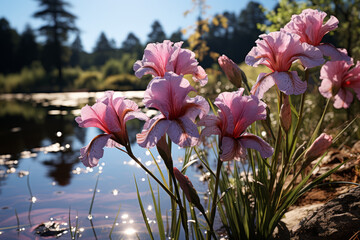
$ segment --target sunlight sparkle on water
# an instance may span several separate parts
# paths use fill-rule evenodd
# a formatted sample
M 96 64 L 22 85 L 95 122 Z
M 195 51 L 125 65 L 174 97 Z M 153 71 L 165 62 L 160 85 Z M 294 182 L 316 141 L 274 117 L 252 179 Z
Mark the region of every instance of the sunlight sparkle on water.
M 37 198 L 33 196 L 31 199 L 31 202 L 34 203 L 37 201 Z
M 57 137 L 61 137 L 62 136 L 62 132 L 58 131 L 56 134 Z
M 112 192 L 113 195 L 116 196 L 118 195 L 118 190 L 116 189 L 115 188 Z
M 121 217 L 122 219 L 126 219 L 130 216 L 129 215 L 125 213 L 125 215 L 124 213 Z
M 124 234 L 128 235 L 132 235 L 136 233 L 136 230 L 132 228 L 129 228 L 125 230 L 124 233 Z
M 153 209 L 152 205 L 148 205 L 147 210 L 150 211 Z

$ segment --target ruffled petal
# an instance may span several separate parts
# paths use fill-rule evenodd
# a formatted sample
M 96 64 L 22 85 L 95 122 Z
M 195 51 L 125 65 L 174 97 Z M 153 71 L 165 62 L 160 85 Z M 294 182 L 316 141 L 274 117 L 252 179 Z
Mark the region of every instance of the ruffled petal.
M 196 125 L 189 118 L 183 117 L 176 120 L 172 121 L 167 131 L 167 133 L 171 140 L 175 143 L 181 147 L 191 147 L 197 145 L 197 144 L 199 140 L 199 133 Z
M 333 106 L 338 109 L 343 108 L 349 108 L 350 105 L 353 100 L 353 94 L 349 90 L 341 88 L 338 92 L 334 97 L 334 104 Z
M 100 158 L 102 158 L 104 151 L 103 149 L 112 135 L 110 134 L 103 134 L 96 136 L 90 143 L 90 144 L 85 147 L 81 148 L 80 151 L 81 156 L 79 158 L 84 165 L 88 167 L 93 167 L 97 166 L 98 163 Z
M 245 148 L 249 148 L 257 150 L 263 158 L 267 158 L 273 155 L 274 150 L 269 144 L 259 137 L 255 135 L 248 133 L 244 133 L 239 140 L 240 144 Z
M 136 135 L 137 141 L 137 142 L 141 147 L 146 148 L 151 148 L 155 146 L 160 139 L 166 132 L 168 129 L 170 125 L 171 121 L 164 119 L 164 115 L 159 115 L 147 121 L 144 125 L 142 132 Z
M 323 79 L 319 88 L 319 90 L 320 94 L 326 98 L 331 98 L 332 96 L 332 82 L 330 80 L 326 79 L 324 79 L 324 81 Z
M 272 74 L 260 73 L 255 84 L 253 85 L 251 90 L 251 94 L 254 95 L 260 99 L 262 99 L 265 92 L 269 90 L 275 83 L 274 79 L 271 76 L 273 73 Z
M 204 98 L 201 96 L 196 96 L 192 98 L 188 97 L 186 97 L 186 103 L 183 108 L 184 108 L 185 114 L 183 115 L 194 121 L 198 115 L 200 119 L 208 113 L 210 108 L 208 103 L 205 98 Z
M 201 66 L 197 66 L 197 71 L 196 69 L 195 73 L 192 78 L 195 82 L 199 82 L 201 87 L 206 85 L 208 81 L 208 77 L 205 71 Z
M 103 118 L 106 114 L 106 105 L 102 103 L 96 103 L 91 107 L 87 105 L 85 106 L 81 109 L 81 117 L 78 117 L 75 119 L 79 126 L 84 128 L 91 127 L 96 127 L 104 131 L 104 132 L 108 132 L 108 130 L 103 120 Z
M 222 138 L 222 143 L 221 148 L 222 152 L 220 156 L 221 161 L 230 161 L 235 159 L 237 152 L 238 144 L 237 140 L 234 139 L 229 137 L 226 137 Z
M 349 63 L 353 62 L 352 61 L 350 57 L 348 55 L 346 50 L 337 48 L 331 44 L 327 43 L 325 43 L 317 46 L 317 48 L 321 51 L 323 55 L 331 57 L 331 61 L 345 61 Z
M 288 95 L 297 95 L 301 94 L 305 92 L 307 88 L 307 83 L 299 78 L 296 71 L 292 71 L 290 72 L 275 72 L 267 77 L 268 78 L 273 78 L 273 80 L 276 84 L 280 91 L 281 91 Z
M 149 84 L 144 94 L 144 99 L 143 101 L 146 107 L 151 108 L 155 108 L 162 112 L 167 118 L 172 117 L 169 115 L 177 114 L 181 111 L 186 97 L 188 93 L 195 90 L 186 79 L 173 73 L 166 73 L 164 78 L 154 78 Z

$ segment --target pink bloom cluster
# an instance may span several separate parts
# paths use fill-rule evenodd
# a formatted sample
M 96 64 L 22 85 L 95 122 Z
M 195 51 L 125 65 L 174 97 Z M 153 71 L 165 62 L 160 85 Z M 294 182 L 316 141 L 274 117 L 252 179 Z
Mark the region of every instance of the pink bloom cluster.
M 147 120 L 148 118 L 145 114 L 141 112 L 136 103 L 130 100 L 125 99 L 121 97 L 113 98 L 114 92 L 112 91 L 107 91 L 104 97 L 100 99 L 92 106 L 87 105 L 81 109 L 81 116 L 75 119 L 79 126 L 84 128 L 91 127 L 95 127 L 101 129 L 104 133 L 97 136 L 85 147 L 81 148 L 80 152 L 81 154 L 80 159 L 85 166 L 92 167 L 96 166 L 99 160 L 103 155 L 103 149 L 105 146 L 110 147 L 118 146 L 119 147 L 128 145 L 129 143 L 126 127 L 126 122 L 132 119 L 137 118 L 143 120 Z
M 133 67 L 136 76 L 139 78 L 146 74 L 151 74 L 156 77 L 164 77 L 166 72 L 173 72 L 178 75 L 193 74 L 193 80 L 200 83 L 203 87 L 208 81 L 206 72 L 204 70 L 201 66 L 198 66 L 198 62 L 195 58 L 195 54 L 190 50 L 181 48 L 183 42 L 174 43 L 168 40 L 164 40 L 163 43 L 151 43 L 147 45 L 144 51 L 143 59 L 136 61 Z
M 261 156 L 265 158 L 270 157 L 273 153 L 273 148 L 263 140 L 257 136 L 246 132 L 246 130 L 254 121 L 266 119 L 266 105 L 255 96 L 242 96 L 245 89 L 241 88 L 235 92 L 225 92 L 220 94 L 215 101 L 215 105 L 219 108 L 218 115 L 220 116 L 207 115 L 198 122 L 198 125 L 206 127 L 202 131 L 201 135 L 205 137 L 212 135 L 212 134 L 219 135 L 221 140 L 221 148 L 222 152 L 219 158 L 223 161 L 238 160 L 243 159 L 246 155 L 246 148 L 251 148 L 260 152 Z
M 340 108 L 348 108 L 353 100 L 353 93 L 351 92 L 351 88 L 356 94 L 358 99 L 360 100 L 360 62 L 358 61 L 354 67 L 353 62 L 349 63 L 344 61 L 335 61 L 333 62 L 328 62 L 321 67 L 320 75 L 320 79 L 322 79 L 321 86 L 319 87 L 319 91 L 325 98 L 329 98 L 334 97 L 334 107 L 339 109 Z
M 310 9 L 304 9 L 301 14 L 292 16 L 291 21 L 281 30 L 283 31 L 296 34 L 300 36 L 300 42 L 307 43 L 318 48 L 323 54 L 323 55 L 331 57 L 331 61 L 350 61 L 350 57 L 343 50 L 339 49 L 328 43 L 323 43 L 321 42 L 325 34 L 337 28 L 339 22 L 337 18 L 333 16 L 324 24 L 323 23 L 327 13 L 316 10 Z
M 302 81 L 299 77 L 296 71 L 288 71 L 294 61 L 299 59 L 304 67 L 311 68 L 321 65 L 324 61 L 320 50 L 306 43 L 301 43 L 299 35 L 282 32 L 270 32 L 272 33 L 260 35 L 261 41 L 260 39 L 256 41 L 256 47 L 253 47 L 244 60 L 248 65 L 256 67 L 259 65 L 266 65 L 272 72 L 267 74 L 263 73 L 259 74 L 257 81 L 252 88 L 251 93 L 262 99 L 264 93 L 275 84 L 278 88 L 281 91 L 288 95 L 298 95 L 304 93 L 307 88 L 307 83 Z

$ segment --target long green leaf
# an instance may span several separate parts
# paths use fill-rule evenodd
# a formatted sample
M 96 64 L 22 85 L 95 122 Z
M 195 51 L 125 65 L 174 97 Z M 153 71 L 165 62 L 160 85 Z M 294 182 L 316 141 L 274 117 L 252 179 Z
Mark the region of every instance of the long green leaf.
M 99 179 L 100 175 L 100 173 L 97 178 L 93 194 L 90 206 L 89 212 L 89 216 L 91 216 L 93 205 L 97 189 Z
M 145 223 L 148 233 L 151 239 L 154 240 L 154 238 L 149 224 L 147 218 L 147 216 L 143 207 L 143 206 L 141 198 L 138 187 L 137 182 L 135 177 L 134 175 L 135 186 L 136 184 L 137 196 L 140 208 L 142 213 L 143 219 Z
M 109 235 L 110 240 L 111 238 L 111 236 L 114 228 L 116 224 L 116 222 L 118 218 L 120 211 L 121 205 L 119 205 L 119 208 L 116 215 L 111 229 Z
M 155 211 L 158 227 L 160 238 L 161 240 L 165 240 L 166 239 L 165 232 L 162 219 L 161 210 L 160 205 L 157 204 L 154 193 L 153 194 L 153 189 L 151 185 L 149 177 L 148 176 L 149 189 L 150 187 L 151 194 L 153 201 Z M 158 197 L 159 195 L 159 188 L 158 190 Z

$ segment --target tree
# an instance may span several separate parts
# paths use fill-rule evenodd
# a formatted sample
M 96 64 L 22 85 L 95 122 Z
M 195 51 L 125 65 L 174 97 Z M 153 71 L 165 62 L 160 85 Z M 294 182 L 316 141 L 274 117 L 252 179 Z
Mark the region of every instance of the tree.
M 166 39 L 166 35 L 159 21 L 155 20 L 153 24 L 151 26 L 151 31 L 148 35 L 148 42 L 151 43 L 162 42 Z
M 5 73 L 5 74 L 19 70 L 20 70 L 17 63 L 16 62 L 16 51 L 18 46 L 19 38 L 18 34 L 13 28 L 12 30 L 9 23 L 5 18 L 1 18 L 0 21 L 0 73 Z
M 137 38 L 135 34 L 130 32 L 127 37 L 122 43 L 121 48 L 123 52 L 128 53 L 136 54 L 136 59 L 141 58 L 143 50 L 143 47 L 139 39 L 140 38 Z
M 113 52 L 115 50 L 112 45 L 114 44 L 110 42 L 103 31 L 101 33 L 98 39 L 94 48 L 94 62 L 93 64 L 97 66 L 101 66 L 114 55 Z
M 101 33 L 98 39 L 95 47 L 94 48 L 94 52 L 101 52 L 108 51 L 113 49 L 111 45 L 104 32 L 101 32 Z
M 39 60 L 39 47 L 36 41 L 36 38 L 33 29 L 29 26 L 31 25 L 27 25 L 24 31 L 20 37 L 20 41 L 17 56 L 19 60 L 19 64 L 21 67 L 25 66 L 29 66 L 33 61 L 38 60 Z
M 74 22 L 76 17 L 65 9 L 71 5 L 63 0 L 37 0 L 39 4 L 42 9 L 32 15 L 36 18 L 40 18 L 47 22 L 39 29 L 40 33 L 46 37 L 46 43 L 44 49 L 50 52 L 46 52 L 47 56 L 51 52 L 54 56 L 47 59 L 51 62 L 47 62 L 49 67 L 56 67 L 58 70 L 58 81 L 57 83 L 61 91 L 63 86 L 62 79 L 62 67 L 63 63 L 62 59 L 63 49 L 63 43 L 67 41 L 69 31 L 77 31 Z
M 180 29 L 172 33 L 170 37 L 170 41 L 174 42 L 178 42 L 183 41 L 182 38 L 182 33 Z
M 74 67 L 75 66 L 79 66 L 81 61 L 81 53 L 83 52 L 83 48 L 79 33 L 76 37 L 75 39 L 71 45 L 71 50 L 70 65 Z

